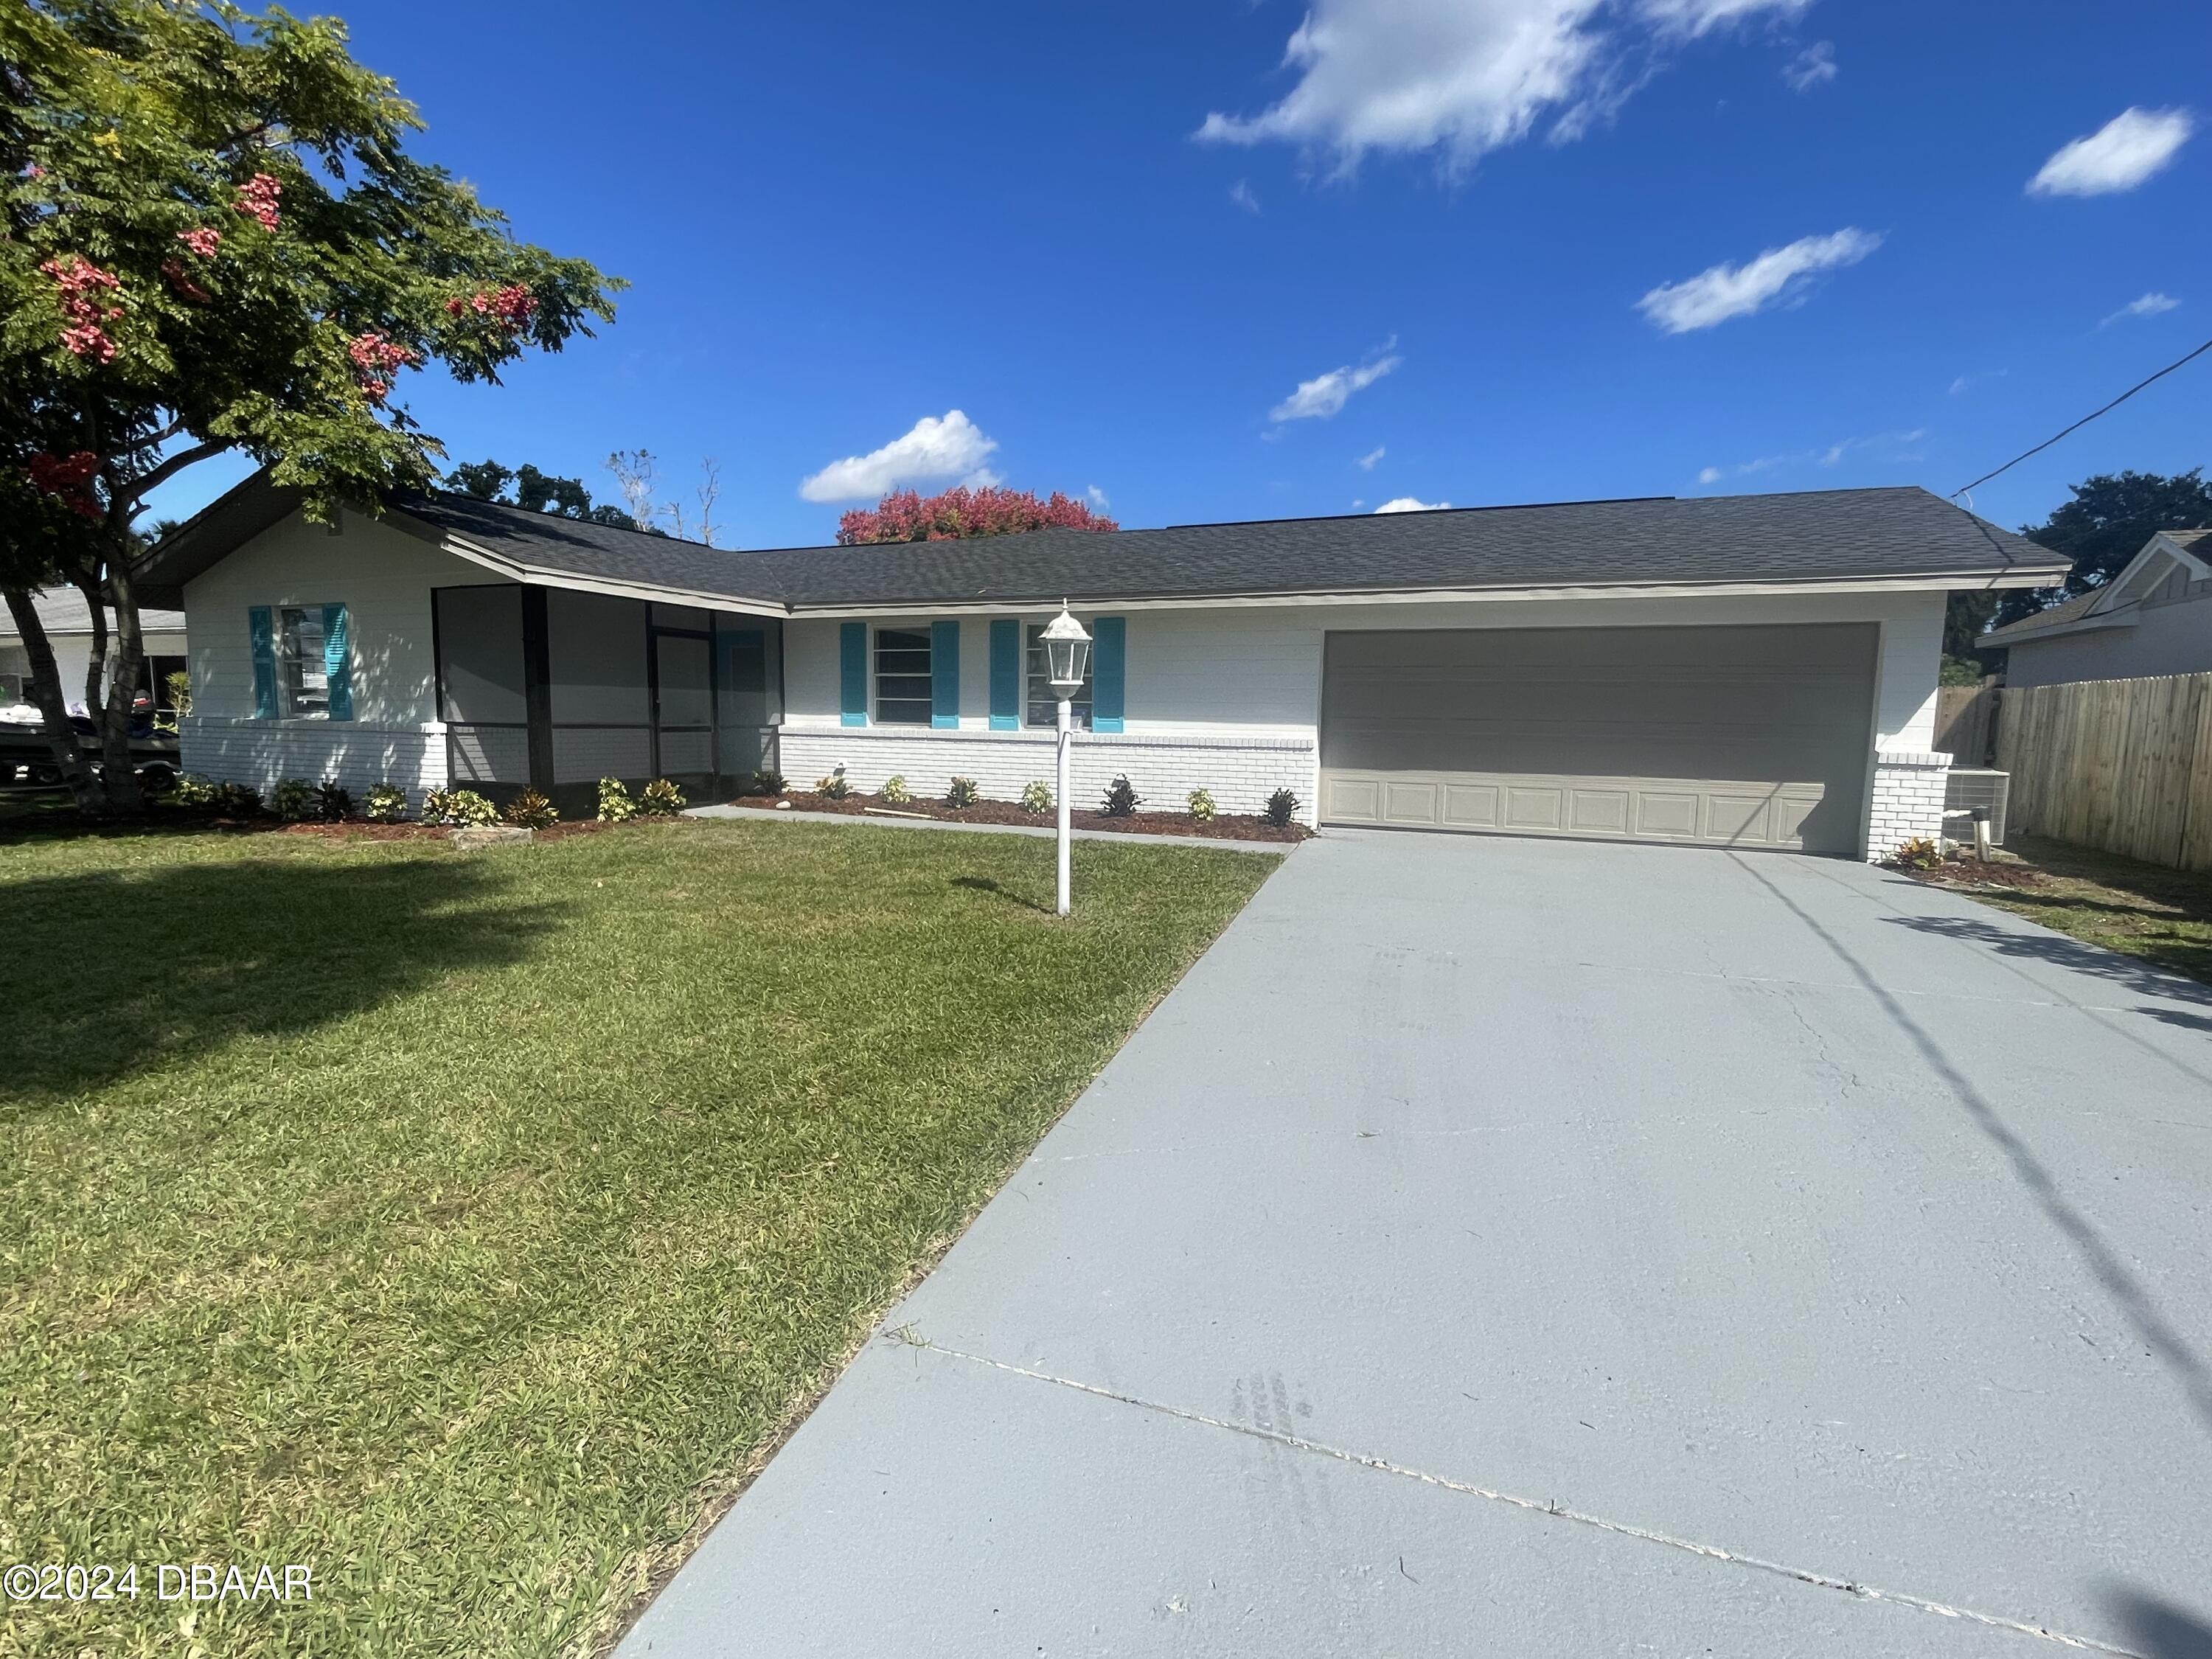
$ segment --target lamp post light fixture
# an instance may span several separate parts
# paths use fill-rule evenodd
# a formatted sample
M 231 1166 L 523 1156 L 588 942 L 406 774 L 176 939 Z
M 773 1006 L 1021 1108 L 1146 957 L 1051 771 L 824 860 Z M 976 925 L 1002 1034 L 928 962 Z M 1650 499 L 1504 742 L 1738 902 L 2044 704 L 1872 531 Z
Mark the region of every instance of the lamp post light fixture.
M 1046 649 L 1049 683 L 1057 696 L 1057 765 L 1055 798 L 1057 816 L 1057 915 L 1066 916 L 1071 909 L 1071 842 L 1070 769 L 1073 728 L 1072 700 L 1084 683 L 1092 640 L 1067 610 L 1064 600 L 1062 612 L 1042 631 L 1042 639 Z

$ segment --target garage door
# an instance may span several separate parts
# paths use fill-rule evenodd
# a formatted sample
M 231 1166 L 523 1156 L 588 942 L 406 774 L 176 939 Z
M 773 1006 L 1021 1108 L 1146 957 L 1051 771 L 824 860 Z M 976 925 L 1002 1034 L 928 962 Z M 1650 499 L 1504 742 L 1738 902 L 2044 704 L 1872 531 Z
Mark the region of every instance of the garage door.
M 1869 753 L 1876 628 L 1858 624 L 1332 633 L 1327 637 L 1321 746 L 1322 821 L 1492 833 L 1563 835 L 1856 854 Z

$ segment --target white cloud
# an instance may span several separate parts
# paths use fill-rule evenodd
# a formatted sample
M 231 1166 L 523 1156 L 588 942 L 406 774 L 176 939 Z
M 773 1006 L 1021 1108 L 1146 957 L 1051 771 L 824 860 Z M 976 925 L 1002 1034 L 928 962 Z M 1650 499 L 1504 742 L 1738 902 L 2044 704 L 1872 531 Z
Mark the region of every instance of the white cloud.
M 1821 40 L 1806 48 L 1783 66 L 1781 73 L 1786 83 L 1796 92 L 1804 94 L 1820 85 L 1836 79 L 1840 75 L 1832 43 Z
M 942 417 L 924 416 L 907 434 L 866 454 L 836 460 L 800 483 L 799 494 L 806 501 L 826 503 L 878 498 L 888 491 L 908 485 L 954 479 L 978 486 L 997 483 L 999 478 L 983 465 L 998 446 L 957 408 Z
M 1856 453 L 1866 451 L 1880 451 L 1879 459 L 1890 463 L 1905 463 L 1921 459 L 1911 447 L 1929 435 L 1924 428 L 1851 437 L 1824 447 L 1757 458 L 1747 462 L 1723 466 L 1710 465 L 1700 470 L 1697 483 L 1708 486 L 1731 478 L 1752 477 L 1772 471 L 1806 466 L 1832 468 Z
M 2131 106 L 2093 134 L 2074 140 L 2052 155 L 2026 187 L 2031 195 L 2091 196 L 2133 190 L 2166 166 L 2195 131 L 2194 117 L 2185 109 L 2150 111 Z
M 1371 471 L 1385 456 L 1386 449 L 1382 446 L 1378 446 L 1366 455 L 1356 458 L 1355 464 L 1363 470 Z
M 2155 316 L 2178 308 L 2180 301 L 2161 292 L 2154 291 L 2147 293 L 2103 319 L 2100 325 L 2103 327 L 2124 319 Z
M 1096 509 L 1102 512 L 1107 510 L 1110 505 L 1107 494 L 1098 486 L 1093 484 L 1087 487 L 1086 496 L 1091 505 Z
M 1847 228 L 1826 236 L 1806 237 L 1783 247 L 1767 250 L 1741 267 L 1721 264 L 1681 283 L 1662 285 L 1647 293 L 1637 304 L 1647 318 L 1666 332 L 1678 334 L 1714 326 L 1724 321 L 1760 311 L 1778 300 L 1797 296 L 1814 274 L 1857 263 L 1881 245 L 1881 234 Z
M 1395 355 L 1373 356 L 1358 366 L 1345 365 L 1300 383 L 1292 394 L 1269 411 L 1269 420 L 1279 424 L 1304 418 L 1328 419 L 1340 412 L 1352 396 L 1392 372 L 1403 360 Z M 1387 343 L 1382 351 L 1389 352 L 1391 347 Z
M 1255 216 L 1261 212 L 1261 204 L 1246 180 L 1238 179 L 1229 191 L 1230 199 L 1237 205 Z
M 1955 397 L 1963 395 L 1973 386 L 1987 380 L 2003 378 L 2008 374 L 2008 369 L 2000 369 L 1987 374 L 1961 374 L 1954 378 L 1948 388 L 1949 395 Z
M 1248 145 L 1279 140 L 1334 153 L 1340 171 L 1350 171 L 1370 150 L 1441 151 L 1454 167 L 1526 137 L 1541 118 L 1552 118 L 1554 138 L 1572 138 L 1626 98 L 1650 71 L 1630 62 L 1639 57 L 1655 61 L 1659 49 L 1761 14 L 1796 16 L 1811 0 L 1637 0 L 1617 9 L 1606 0 L 1310 0 L 1310 9 L 1287 44 L 1283 64 L 1298 73 L 1297 82 L 1279 101 L 1255 116 L 1209 113 L 1197 135 L 1202 140 Z
M 1427 503 L 1411 496 L 1404 496 L 1388 501 L 1373 510 L 1376 514 L 1382 514 L 1442 510 L 1450 509 L 1451 504 L 1448 501 Z

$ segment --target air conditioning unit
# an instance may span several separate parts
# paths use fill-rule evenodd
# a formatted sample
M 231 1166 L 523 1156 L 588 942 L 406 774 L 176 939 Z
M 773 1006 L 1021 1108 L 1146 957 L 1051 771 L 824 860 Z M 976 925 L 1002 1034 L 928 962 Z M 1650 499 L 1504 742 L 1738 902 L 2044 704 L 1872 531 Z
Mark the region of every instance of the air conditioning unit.
M 1991 769 L 1952 768 L 1946 775 L 1945 830 L 1947 838 L 1971 843 L 1974 838 L 1972 825 L 1977 816 L 1986 819 L 1991 844 L 2002 845 L 2004 840 L 2010 774 Z

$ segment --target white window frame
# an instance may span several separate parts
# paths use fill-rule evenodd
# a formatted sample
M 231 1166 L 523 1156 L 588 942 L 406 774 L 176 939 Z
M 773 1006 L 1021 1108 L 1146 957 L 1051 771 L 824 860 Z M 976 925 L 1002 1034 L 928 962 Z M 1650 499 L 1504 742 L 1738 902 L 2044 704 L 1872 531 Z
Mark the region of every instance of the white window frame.
M 1052 688 L 1040 636 L 1048 623 L 1022 623 L 1022 726 L 1026 729 L 1056 729 L 1058 695 Z M 1072 702 L 1073 725 L 1077 731 L 1091 730 L 1096 644 L 1086 658 L 1083 685 Z M 1042 720 L 1031 718 L 1042 702 L 1046 711 Z
M 330 717 L 330 690 L 327 663 L 328 641 L 325 628 L 328 605 L 278 605 L 272 608 L 271 651 L 279 719 L 328 720 Z M 320 684 L 320 708 L 300 706 L 306 701 L 309 675 L 297 635 L 287 624 L 288 617 L 299 616 L 303 625 L 311 620 L 318 644 L 312 674 Z M 300 665 L 299 687 L 295 691 L 294 665 Z
M 908 729 L 931 729 L 934 710 L 934 639 L 930 624 L 926 622 L 913 627 L 879 624 L 872 629 L 869 641 L 869 687 L 872 724 Z M 884 635 L 892 633 L 915 635 L 921 642 L 919 648 L 927 664 L 920 677 L 927 682 L 927 689 L 919 699 L 909 695 L 894 696 L 890 701 L 902 706 L 921 705 L 921 718 L 888 718 L 882 713 L 885 700 L 881 689 L 884 675 L 880 666 Z M 895 674 L 893 678 L 908 679 L 917 678 L 911 671 Z M 891 648 L 911 652 L 915 647 L 899 647 Z

